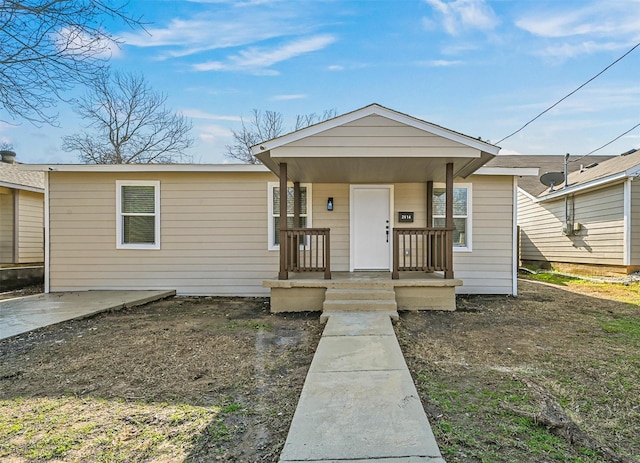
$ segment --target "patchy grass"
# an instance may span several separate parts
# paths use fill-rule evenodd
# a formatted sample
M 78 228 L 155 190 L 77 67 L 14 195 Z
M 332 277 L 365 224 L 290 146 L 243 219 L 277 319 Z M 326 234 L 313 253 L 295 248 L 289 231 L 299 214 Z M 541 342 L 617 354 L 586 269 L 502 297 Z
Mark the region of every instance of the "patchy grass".
M 0 342 L 0 462 L 144 462 L 277 461 L 321 330 L 317 314 L 271 315 L 265 299 L 199 298 L 174 298 L 147 305 L 60 324 Z
M 640 305 L 640 282 L 624 283 L 607 282 L 587 280 L 587 279 L 558 274 L 551 272 L 540 272 L 542 273 L 524 274 L 519 277 L 523 279 L 543 282 L 562 286 L 589 295 L 617 301 L 635 305 Z
M 230 439 L 231 434 L 224 423 L 224 414 L 219 407 L 209 407 L 181 405 L 133 403 L 120 400 L 103 400 L 88 398 L 64 397 L 55 398 L 39 397 L 24 397 L 0 401 L 0 457 L 17 457 L 38 461 L 61 459 L 65 461 L 142 461 L 146 459 L 163 459 L 167 460 L 183 458 L 193 444 L 194 437 L 204 432 L 218 445 Z
M 634 297 L 616 293 L 620 302 L 606 298 L 609 293 L 594 285 L 575 286 L 568 291 L 532 282 L 521 282 L 518 299 L 495 296 L 470 296 L 458 298 L 458 312 L 448 313 L 427 312 L 403 314 L 395 329 L 443 455 L 448 463 L 487 462 L 497 463 L 526 462 L 568 462 L 575 463 L 640 462 L 640 442 L 637 437 L 640 426 L 640 351 L 640 308 L 626 302 Z M 628 288 L 621 284 L 617 291 Z

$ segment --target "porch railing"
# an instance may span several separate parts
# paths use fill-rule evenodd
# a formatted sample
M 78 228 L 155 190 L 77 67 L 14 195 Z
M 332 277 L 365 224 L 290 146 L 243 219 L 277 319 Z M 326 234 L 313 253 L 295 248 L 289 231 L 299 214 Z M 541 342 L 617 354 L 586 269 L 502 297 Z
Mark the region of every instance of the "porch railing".
M 331 279 L 330 260 L 330 228 L 289 228 L 280 230 L 280 268 L 279 279 L 288 279 L 288 272 L 324 272 L 324 279 Z
M 453 229 L 443 228 L 393 228 L 393 262 L 392 279 L 399 279 L 399 271 L 418 271 L 425 272 L 444 271 L 446 278 L 452 271 L 452 252 L 447 251 L 452 249 L 453 237 Z

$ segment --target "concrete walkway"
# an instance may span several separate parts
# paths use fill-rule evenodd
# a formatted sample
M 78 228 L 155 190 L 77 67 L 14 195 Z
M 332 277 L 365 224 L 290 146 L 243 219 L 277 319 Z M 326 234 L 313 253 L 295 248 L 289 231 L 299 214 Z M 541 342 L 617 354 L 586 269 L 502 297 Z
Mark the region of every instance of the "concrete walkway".
M 88 291 L 41 294 L 0 301 L 0 340 L 49 325 L 77 318 L 81 318 L 105 311 L 139 305 L 175 295 L 175 291 Z
M 331 312 L 308 373 L 283 451 L 280 457 L 280 463 L 303 462 L 336 462 L 346 461 L 353 463 L 373 461 L 383 461 L 387 463 L 444 463 L 392 327 L 390 313 L 372 312 Z

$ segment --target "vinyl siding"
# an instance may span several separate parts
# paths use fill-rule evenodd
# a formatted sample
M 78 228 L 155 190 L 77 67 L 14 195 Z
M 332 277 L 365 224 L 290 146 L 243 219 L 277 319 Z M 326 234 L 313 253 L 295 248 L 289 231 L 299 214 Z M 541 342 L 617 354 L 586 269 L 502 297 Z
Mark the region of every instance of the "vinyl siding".
M 29 263 L 40 263 L 44 262 L 44 194 L 33 192 L 23 190 L 19 192 L 18 197 L 18 263 L 24 264 Z
M 624 225 L 623 184 L 618 184 L 597 190 L 574 195 L 574 222 L 580 223 L 581 229 L 572 236 L 565 236 L 562 231 L 565 218 L 565 198 L 537 204 L 519 191 L 518 198 L 518 223 L 521 228 L 521 259 L 526 260 L 537 260 L 555 262 L 612 265 L 623 265 L 624 235 Z
M 268 295 L 268 290 L 262 287 L 262 280 L 277 276 L 278 253 L 267 249 L 267 182 L 277 180 L 270 174 L 187 173 L 130 173 L 124 174 L 51 172 L 50 177 L 50 291 L 94 289 L 141 289 L 168 288 L 185 295 Z M 116 180 L 160 180 L 161 250 L 116 249 Z
M 341 155 L 367 157 L 374 156 L 397 157 L 415 155 L 424 155 L 425 149 L 430 148 L 437 148 L 444 157 L 448 154 L 458 155 L 465 154 L 474 154 L 476 150 L 446 138 L 438 136 L 387 118 L 375 115 L 371 115 L 293 142 L 275 149 L 278 153 L 285 153 L 291 151 L 299 152 L 302 147 L 305 154 L 311 156 L 323 154 L 330 150 L 333 157 Z
M 331 262 L 331 267 L 332 271 L 349 271 L 350 251 L 350 222 L 349 218 L 350 204 L 350 189 L 348 184 L 331 184 L 315 183 L 312 188 L 313 194 L 313 228 L 330 228 Z M 327 211 L 327 201 L 329 197 L 334 197 L 334 211 Z
M 640 265 L 640 181 L 636 180 L 631 182 L 631 217 L 630 221 L 631 245 L 631 250 L 630 254 L 631 260 L 629 264 L 635 266 Z
M 0 264 L 14 263 L 14 197 L 14 190 L 8 188 L 0 187 Z
M 466 179 L 458 179 L 460 183 L 472 183 L 472 252 L 454 251 L 454 277 L 463 280 L 463 286 L 455 288 L 458 293 L 469 294 L 513 294 L 513 225 L 514 221 L 513 180 L 511 176 L 495 176 L 473 175 Z
M 180 295 L 268 295 L 268 289 L 262 288 L 262 280 L 277 277 L 279 251 L 269 251 L 267 243 L 268 209 L 268 182 L 278 181 L 272 174 L 194 173 L 140 173 L 132 174 L 50 172 L 50 291 L 98 289 L 176 289 Z M 457 179 L 455 183 L 472 183 L 472 252 L 454 252 L 454 275 L 464 281 L 459 293 L 511 294 L 512 290 L 512 232 L 513 190 L 511 177 L 473 176 L 468 179 Z M 161 250 L 116 249 L 116 180 L 160 180 Z M 350 266 L 350 184 L 316 184 L 312 186 L 313 227 L 331 229 L 332 271 L 348 271 Z M 425 227 L 426 183 L 421 183 L 394 184 L 394 226 Z M 399 210 L 415 212 L 413 225 L 397 223 Z M 334 211 L 326 211 L 327 197 L 334 197 Z

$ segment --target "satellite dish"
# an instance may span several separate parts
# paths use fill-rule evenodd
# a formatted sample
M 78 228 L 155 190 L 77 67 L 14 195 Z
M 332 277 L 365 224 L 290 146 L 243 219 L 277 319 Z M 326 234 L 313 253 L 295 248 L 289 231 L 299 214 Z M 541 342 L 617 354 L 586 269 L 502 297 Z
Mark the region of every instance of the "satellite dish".
M 540 182 L 544 185 L 550 188 L 550 191 L 554 191 L 554 186 L 558 185 L 564 182 L 564 172 L 547 172 L 540 177 Z

